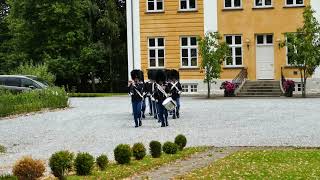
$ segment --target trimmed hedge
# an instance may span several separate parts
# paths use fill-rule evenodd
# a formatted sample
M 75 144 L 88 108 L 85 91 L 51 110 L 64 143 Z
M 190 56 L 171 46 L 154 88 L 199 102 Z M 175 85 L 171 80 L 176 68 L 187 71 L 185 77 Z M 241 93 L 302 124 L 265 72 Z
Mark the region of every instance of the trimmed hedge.
M 167 154 L 176 154 L 178 150 L 179 146 L 178 148 L 178 145 L 172 142 L 168 142 L 170 141 L 166 142 L 165 142 L 163 146 L 163 151 Z
M 107 155 L 102 154 L 101 156 L 100 154 L 100 156 L 96 158 L 96 163 L 100 170 L 106 170 L 107 166 L 109 161 Z
M 161 156 L 162 152 L 162 146 L 160 142 L 158 141 L 151 141 L 149 145 L 149 147 L 150 153 L 153 158 L 159 158 Z
M 60 151 L 55 153 L 50 157 L 49 161 L 49 165 L 54 176 L 60 179 L 64 179 L 64 178 L 68 173 L 68 172 L 72 170 L 74 157 L 74 154 L 68 151 Z
M 187 143 L 187 139 L 184 135 L 180 134 L 181 135 L 176 136 L 175 140 L 175 144 L 177 144 L 179 146 L 179 150 L 183 150 Z
M 134 144 L 132 148 L 133 156 L 134 156 L 136 160 L 140 160 L 144 158 L 146 155 L 146 150 L 143 144 L 141 143 L 138 143 Z
M 23 158 L 17 161 L 13 168 L 13 174 L 21 180 L 33 180 L 37 179 L 41 177 L 45 171 L 45 166 L 43 161 L 39 160 L 34 160 L 33 158 L 29 157 L 23 157 Z
M 79 152 L 81 153 L 78 153 L 74 163 L 75 168 L 77 176 L 78 175 L 83 176 L 90 175 L 95 164 L 94 157 L 88 153 L 84 152 L 84 153 Z
M 120 164 L 126 164 L 130 163 L 131 158 L 132 154 L 132 151 L 129 145 L 125 144 L 121 144 L 117 146 L 114 150 L 114 156 L 116 161 Z

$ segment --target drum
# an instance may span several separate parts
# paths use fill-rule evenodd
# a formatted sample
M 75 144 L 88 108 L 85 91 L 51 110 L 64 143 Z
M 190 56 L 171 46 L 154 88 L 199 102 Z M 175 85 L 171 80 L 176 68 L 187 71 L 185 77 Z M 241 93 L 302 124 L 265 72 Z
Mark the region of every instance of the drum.
M 175 109 L 176 108 L 176 104 L 174 100 L 170 97 L 169 97 L 163 101 L 162 105 L 169 111 L 171 111 Z

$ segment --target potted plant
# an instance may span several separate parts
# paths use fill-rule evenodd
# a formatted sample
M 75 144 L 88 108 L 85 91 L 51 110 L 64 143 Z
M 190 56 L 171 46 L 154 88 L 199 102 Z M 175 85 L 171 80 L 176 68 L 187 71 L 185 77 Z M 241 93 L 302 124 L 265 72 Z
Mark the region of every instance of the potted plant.
M 234 83 L 227 81 L 226 81 L 222 83 L 220 89 L 224 89 L 224 96 L 227 97 L 233 97 L 235 96 L 235 92 L 236 86 Z
M 283 83 L 283 87 L 285 92 L 285 96 L 287 97 L 291 97 L 293 96 L 293 92 L 295 87 L 295 82 L 292 80 L 285 80 Z

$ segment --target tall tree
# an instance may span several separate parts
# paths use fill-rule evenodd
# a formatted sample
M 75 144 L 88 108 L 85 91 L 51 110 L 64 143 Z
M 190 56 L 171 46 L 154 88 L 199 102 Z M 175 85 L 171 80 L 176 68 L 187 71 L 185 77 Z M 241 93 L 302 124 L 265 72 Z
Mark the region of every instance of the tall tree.
M 217 32 L 213 32 L 215 33 L 210 32 L 205 35 L 205 37 L 199 39 L 199 55 L 200 55 L 202 59 L 201 66 L 205 71 L 205 78 L 204 80 L 207 85 L 208 91 L 207 98 L 210 98 L 211 86 L 212 83 L 216 83 L 216 79 L 220 78 L 220 75 L 222 70 L 221 66 L 223 62 L 230 54 L 230 49 L 228 45 L 224 42 L 223 42 L 221 37 L 219 33 Z
M 315 70 L 320 64 L 320 27 L 319 23 L 313 14 L 315 13 L 310 6 L 305 8 L 303 15 L 304 22 L 302 27 L 297 29 L 297 32 L 293 33 L 287 33 L 287 40 L 285 44 L 288 48 L 288 54 L 289 64 L 299 69 L 302 86 L 302 97 L 306 97 L 306 91 L 307 79 L 313 75 Z

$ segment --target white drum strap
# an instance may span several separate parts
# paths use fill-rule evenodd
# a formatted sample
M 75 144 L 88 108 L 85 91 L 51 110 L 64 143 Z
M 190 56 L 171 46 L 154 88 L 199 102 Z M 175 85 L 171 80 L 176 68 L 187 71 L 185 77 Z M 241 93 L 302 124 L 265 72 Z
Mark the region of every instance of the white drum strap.
M 162 87 L 158 84 L 157 85 L 158 89 L 166 96 L 164 97 L 168 97 L 168 95 Z

